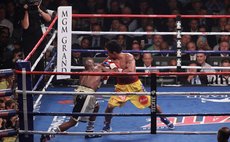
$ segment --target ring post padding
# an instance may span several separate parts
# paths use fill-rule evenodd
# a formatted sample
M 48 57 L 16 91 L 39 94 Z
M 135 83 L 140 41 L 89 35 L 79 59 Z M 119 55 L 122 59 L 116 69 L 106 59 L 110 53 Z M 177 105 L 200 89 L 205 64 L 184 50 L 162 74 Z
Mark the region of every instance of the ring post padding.
M 23 113 L 19 113 L 19 126 L 20 130 L 27 130 L 25 129 L 28 125 L 28 130 L 32 130 L 34 129 L 33 122 L 33 115 L 26 112 L 29 112 L 33 112 L 33 98 L 32 94 L 24 94 L 26 98 L 24 99 L 26 99 L 23 103 L 23 96 L 20 94 L 18 97 L 18 107 L 20 112 L 24 112 Z M 27 74 L 24 81 L 22 74 L 17 74 L 18 85 L 18 89 L 23 90 L 23 80 L 25 85 L 24 91 L 25 90 L 32 90 L 32 79 L 31 75 Z M 24 68 L 26 72 L 31 70 L 31 65 L 29 61 L 20 61 L 16 63 L 16 68 L 17 70 L 21 70 L 21 72 Z M 19 141 L 22 142 L 33 142 L 34 140 L 34 136 L 32 135 L 24 134 L 20 134 L 19 137 Z M 27 120 L 26 124 L 23 124 L 26 122 L 23 120 Z M 25 111 L 22 110 L 27 110 L 25 113 Z M 26 92 L 27 91 L 23 92 L 26 93 Z M 26 107 L 26 108 L 23 107 L 27 106 Z
M 151 85 L 150 83 L 151 87 L 151 134 L 156 134 L 157 128 L 157 121 L 156 117 L 157 113 L 157 93 L 156 95 L 157 90 L 156 87 L 157 89 L 157 80 L 155 72 L 154 74 L 151 74 Z

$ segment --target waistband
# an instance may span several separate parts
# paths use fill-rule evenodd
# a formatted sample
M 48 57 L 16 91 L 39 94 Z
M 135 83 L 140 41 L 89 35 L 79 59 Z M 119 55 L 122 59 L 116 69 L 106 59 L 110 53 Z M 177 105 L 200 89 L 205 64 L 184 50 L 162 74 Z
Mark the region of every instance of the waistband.
M 96 91 L 91 88 L 84 86 L 78 85 L 80 86 L 76 86 L 78 87 L 74 90 L 77 92 L 94 92 Z
M 130 78 L 117 78 L 117 84 L 123 85 L 127 84 L 131 84 L 139 80 L 138 76 L 133 76 Z

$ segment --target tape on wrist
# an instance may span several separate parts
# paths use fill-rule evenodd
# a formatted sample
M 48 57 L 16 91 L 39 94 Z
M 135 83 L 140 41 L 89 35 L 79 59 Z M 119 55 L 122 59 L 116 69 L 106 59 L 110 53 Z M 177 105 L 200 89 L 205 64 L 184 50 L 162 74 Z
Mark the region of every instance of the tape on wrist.
M 117 68 L 116 64 L 114 63 L 110 63 L 110 68 L 113 69 Z

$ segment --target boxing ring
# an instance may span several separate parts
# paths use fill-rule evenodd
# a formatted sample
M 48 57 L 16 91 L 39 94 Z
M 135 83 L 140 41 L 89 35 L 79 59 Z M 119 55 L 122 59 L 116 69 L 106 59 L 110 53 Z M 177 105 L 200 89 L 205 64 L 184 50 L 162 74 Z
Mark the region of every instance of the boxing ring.
M 51 72 L 50 69 L 54 63 L 57 55 L 55 54 L 43 72 L 39 71 L 34 71 L 36 65 L 39 61 L 35 62 L 35 65 L 31 66 L 29 60 L 51 29 L 57 20 L 57 16 L 48 28 L 45 33 L 24 61 L 18 62 L 16 71 L 18 84 L 16 91 L 19 95 L 19 111 L 12 110 L 0 113 L 2 115 L 13 115 L 18 114 L 20 119 L 20 128 L 17 130 L 7 130 L 1 131 L 1 136 L 9 136 L 19 134 L 19 140 L 25 142 L 40 141 L 41 134 L 54 134 L 57 136 L 49 141 L 53 142 L 70 141 L 108 141 L 160 141 L 170 142 L 173 141 L 181 142 L 188 141 L 214 141 L 216 138 L 217 130 L 223 126 L 229 126 L 230 118 L 229 96 L 230 90 L 230 86 L 210 86 L 204 87 L 200 86 L 186 87 L 179 86 L 165 87 L 161 87 L 154 85 L 146 86 L 147 92 L 129 92 L 115 93 L 113 87 L 109 86 L 102 86 L 98 91 L 92 94 L 97 96 L 101 107 L 98 114 L 77 113 L 75 114 L 70 113 L 72 109 L 73 105 L 72 99 L 74 95 L 88 94 L 86 93 L 75 93 L 73 87 L 52 87 L 48 85 L 56 75 L 107 75 L 111 76 L 130 75 L 148 75 L 151 79 L 151 84 L 157 84 L 157 76 L 168 75 L 185 75 L 190 73 L 169 72 L 161 73 L 145 73 L 141 72 L 119 73 L 65 72 L 58 72 L 56 66 Z M 79 14 L 73 14 L 73 17 L 102 17 L 106 18 L 113 17 L 152 18 L 177 18 L 177 32 L 102 32 L 72 31 L 72 34 L 126 34 L 137 34 L 142 35 L 147 34 L 170 35 L 177 35 L 177 51 L 145 51 L 150 53 L 155 52 L 159 53 L 164 52 L 172 52 L 177 53 L 177 66 L 169 67 L 152 67 L 153 70 L 158 69 L 167 69 L 171 68 L 175 69 L 188 68 L 190 67 L 181 65 L 181 53 L 193 53 L 188 51 L 182 51 L 180 41 L 181 35 L 191 34 L 196 35 L 230 35 L 230 33 L 223 32 L 219 33 L 213 33 L 209 32 L 203 33 L 199 33 L 181 32 L 180 18 L 213 18 L 230 17 L 229 15 L 205 15 L 201 16 L 187 15 L 181 15 L 178 19 L 178 15 L 101 15 Z M 103 113 L 108 102 L 108 95 L 131 95 L 129 94 L 142 95 L 151 95 L 152 100 L 151 109 L 140 110 L 136 108 L 130 103 L 126 103 L 124 107 L 115 109 L 114 114 L 107 114 Z M 65 132 L 50 132 L 51 128 L 59 125 L 63 122 L 67 121 L 71 115 L 85 116 L 94 115 L 98 115 L 95 125 L 95 132 L 92 133 L 104 135 L 100 138 L 90 139 L 84 139 L 84 134 L 92 134 L 85 132 L 86 123 L 81 123 Z M 49 80 L 45 83 L 44 88 L 40 91 L 37 90 L 38 83 L 33 87 L 31 83 L 32 79 L 31 75 L 41 75 L 40 82 L 45 75 L 50 75 Z M 112 123 L 113 132 L 103 133 L 101 131 L 105 114 L 114 116 Z M 167 129 L 156 116 L 167 116 L 175 125 L 176 129 L 172 131 Z M 211 72 L 209 73 L 193 73 L 202 75 L 223 74 L 230 74 L 229 72 L 215 73 Z M 2 90 L 0 94 L 8 96 L 14 93 L 10 90 Z M 159 104 L 163 110 L 162 114 L 156 114 L 156 104 Z M 106 52 L 99 50 L 75 50 L 79 52 Z M 48 47 L 52 41 L 49 41 L 39 59 L 41 59 Z M 213 51 L 194 51 L 194 53 L 209 53 Z M 13 71 L 2 71 L 3 75 L 11 74 Z M 225 67 L 213 67 L 213 69 L 230 69 Z M 146 68 L 137 68 L 137 70 L 143 70 Z M 56 32 L 51 39 L 55 39 Z M 74 67 L 72 68 L 82 69 L 82 67 Z M 123 51 L 126 52 L 134 52 L 132 51 Z

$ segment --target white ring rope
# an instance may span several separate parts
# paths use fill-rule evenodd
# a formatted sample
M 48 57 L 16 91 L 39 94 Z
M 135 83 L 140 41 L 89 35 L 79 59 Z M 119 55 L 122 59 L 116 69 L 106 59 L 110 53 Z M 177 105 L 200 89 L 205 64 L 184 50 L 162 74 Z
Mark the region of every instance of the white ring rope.
M 33 106 L 33 108 L 35 111 L 38 105 L 39 107 L 39 104 L 41 100 L 42 96 L 43 98 L 43 94 L 44 93 L 40 93 L 39 97 L 38 97 Z M 48 81 L 45 86 L 42 90 L 42 92 L 44 91 L 45 92 L 52 80 L 55 76 L 56 75 L 51 75 Z M 55 72 L 56 72 L 56 68 L 52 71 Z
M 177 69 L 177 66 L 156 66 L 154 67 L 136 67 L 136 70 L 152 70 L 167 69 Z M 185 69 L 227 69 L 225 70 L 230 69 L 230 67 L 223 67 L 215 66 L 209 67 L 193 66 L 183 66 L 180 68 Z M 72 69 L 83 69 L 81 70 L 85 69 L 84 66 L 71 66 Z
M 155 94 L 163 96 L 174 95 L 179 95 L 183 96 L 192 95 L 230 95 L 230 92 L 158 92 Z
M 55 95 L 106 95 L 110 96 L 115 95 L 151 95 L 151 93 L 149 92 L 81 92 L 61 91 L 26 91 L 27 93 L 32 94 L 38 94 Z M 229 91 L 217 92 L 211 91 L 213 92 L 156 92 L 157 95 L 180 95 L 184 96 L 191 95 L 223 95 L 230 95 L 230 93 Z M 18 90 L 15 92 L 19 93 L 22 93 L 22 90 Z
M 25 132 L 24 130 L 19 130 L 19 133 L 24 134 L 38 134 L 55 135 L 85 135 L 89 134 L 89 135 L 93 134 L 98 135 L 128 135 L 135 134 L 133 135 L 140 134 L 151 134 L 150 131 L 125 131 L 109 132 L 78 132 L 55 132 L 39 131 L 29 131 Z M 171 134 L 176 135 L 174 134 L 191 135 L 215 135 L 218 133 L 215 131 L 158 131 L 155 133 L 160 134 Z
M 39 62 L 43 57 L 46 52 L 52 43 L 56 36 L 57 31 L 54 31 L 54 32 L 51 38 L 48 43 L 47 43 L 45 47 L 38 58 L 35 62 L 31 68 L 31 71 L 33 71 L 36 67 Z
M 72 34 L 85 35 L 85 34 L 98 35 L 178 35 L 178 33 L 176 32 L 111 32 L 107 31 L 109 32 L 101 31 L 102 32 L 98 31 L 72 31 Z M 230 35 L 230 32 L 181 32 L 180 35 Z

